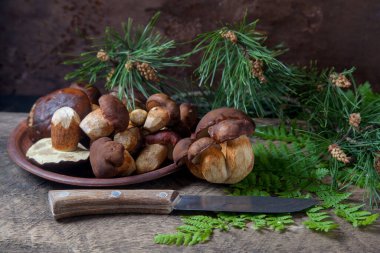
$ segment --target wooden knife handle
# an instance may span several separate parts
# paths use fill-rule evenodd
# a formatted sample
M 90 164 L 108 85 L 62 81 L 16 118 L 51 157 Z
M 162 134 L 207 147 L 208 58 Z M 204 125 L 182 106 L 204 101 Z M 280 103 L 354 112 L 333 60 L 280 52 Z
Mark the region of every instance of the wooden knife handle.
M 169 214 L 173 209 L 173 203 L 179 195 L 177 191 L 171 190 L 116 190 L 53 190 L 48 192 L 49 203 L 51 211 L 55 219 L 58 219 L 75 216 L 94 214 L 125 213 L 140 213 L 163 214 Z

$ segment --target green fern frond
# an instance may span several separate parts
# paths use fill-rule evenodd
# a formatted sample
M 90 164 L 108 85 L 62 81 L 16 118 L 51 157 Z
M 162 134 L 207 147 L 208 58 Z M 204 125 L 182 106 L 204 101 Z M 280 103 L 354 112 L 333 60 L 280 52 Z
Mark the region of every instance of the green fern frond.
M 268 217 L 264 214 L 244 214 L 240 216 L 247 220 L 251 222 L 252 222 L 252 229 L 256 230 L 260 230 L 266 227 L 267 225 L 266 217 Z
M 331 220 L 331 216 L 326 212 L 323 212 L 324 208 L 320 206 L 316 207 L 312 208 L 306 213 L 309 219 L 308 220 L 303 222 L 303 223 L 307 228 L 312 230 L 324 232 L 328 232 L 332 230 L 336 229 L 340 226 Z
M 329 191 L 321 191 L 316 193 L 321 200 L 323 200 L 323 207 L 327 208 L 336 207 L 338 204 L 347 199 L 351 196 L 351 193 L 347 192 L 343 192 Z
M 378 213 L 374 214 L 371 213 L 362 209 L 363 205 L 340 204 L 335 207 L 334 211 L 336 215 L 351 223 L 354 227 L 365 226 L 372 224 L 378 219 L 379 215 Z
M 287 214 L 283 215 L 275 215 L 267 216 L 266 219 L 267 226 L 272 229 L 280 232 L 285 230 L 289 225 L 294 223 L 294 220 L 293 220 L 291 215 Z

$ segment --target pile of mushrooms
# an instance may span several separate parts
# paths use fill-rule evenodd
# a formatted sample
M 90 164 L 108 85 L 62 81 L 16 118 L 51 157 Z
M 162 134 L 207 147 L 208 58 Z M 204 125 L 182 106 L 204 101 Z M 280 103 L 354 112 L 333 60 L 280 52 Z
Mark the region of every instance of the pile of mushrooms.
M 73 162 L 72 157 L 81 156 L 81 161 L 89 159 L 94 175 L 99 178 L 119 177 L 145 173 L 158 169 L 166 162 L 173 160 L 173 148 L 182 137 L 190 136 L 198 121 L 196 108 L 189 104 L 183 104 L 179 105 L 167 95 L 161 93 L 152 95 L 147 99 L 145 104 L 139 101 L 138 108 L 128 111 L 125 101 L 120 100 L 112 93 L 101 96 L 96 88 L 76 83 L 67 88 L 53 92 L 39 99 L 33 107 L 29 115 L 28 122 L 30 135 L 35 143 L 27 150 L 27 157 L 36 164 L 47 167 L 53 165 Z M 84 146 L 90 147 L 88 151 Z M 81 141 L 84 145 L 79 144 Z
M 209 112 L 198 122 L 197 110 L 192 104 L 184 103 L 179 105 L 166 94 L 160 93 L 152 95 L 145 102 L 142 98 L 136 101 L 136 109 L 128 111 L 125 101 L 119 100 L 114 92 L 103 95 L 95 88 L 79 83 L 75 83 L 68 88 L 57 90 L 39 99 L 32 108 L 28 119 L 29 133 L 34 143 L 27 152 L 26 156 L 36 164 L 47 167 L 54 165 L 72 164 L 89 160 L 94 175 L 99 178 L 119 177 L 145 173 L 158 169 L 173 160 L 178 166 L 186 165 L 192 174 L 199 178 L 214 183 L 221 183 L 230 184 L 239 182 L 253 170 L 254 157 L 249 137 L 254 131 L 255 125 L 251 118 L 242 112 L 232 108 L 220 108 Z
M 252 171 L 254 162 L 254 156 L 249 136 L 254 133 L 255 125 L 251 118 L 242 112 L 232 108 L 220 108 L 209 112 L 201 119 L 191 137 L 180 140 L 174 148 L 173 155 L 175 163 L 179 165 L 185 164 L 193 175 L 209 182 L 231 184 L 239 182 L 244 178 Z

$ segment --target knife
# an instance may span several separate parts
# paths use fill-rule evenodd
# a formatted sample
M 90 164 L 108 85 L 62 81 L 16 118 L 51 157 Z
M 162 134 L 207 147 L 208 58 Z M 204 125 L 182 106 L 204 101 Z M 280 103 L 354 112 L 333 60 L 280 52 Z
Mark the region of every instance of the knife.
M 97 214 L 122 213 L 139 213 L 162 214 L 170 214 L 173 210 L 196 211 L 232 212 L 251 213 L 281 213 L 298 212 L 317 204 L 317 200 L 311 199 L 290 198 L 268 197 L 240 196 L 220 196 L 198 195 L 180 195 L 178 191 L 172 190 L 53 190 L 48 192 L 49 205 L 54 218 L 57 219 L 82 215 Z

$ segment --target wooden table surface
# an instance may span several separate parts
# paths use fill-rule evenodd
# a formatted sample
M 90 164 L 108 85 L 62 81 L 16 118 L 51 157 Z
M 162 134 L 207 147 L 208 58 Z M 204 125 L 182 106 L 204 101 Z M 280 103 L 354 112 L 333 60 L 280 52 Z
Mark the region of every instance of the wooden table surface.
M 339 219 L 340 229 L 336 232 L 328 234 L 319 234 L 305 229 L 301 223 L 304 217 L 298 218 L 295 225 L 291 226 L 286 232 L 280 233 L 269 231 L 258 232 L 251 229 L 244 231 L 233 229 L 229 232 L 216 232 L 209 243 L 188 247 L 164 246 L 154 244 L 153 240 L 155 233 L 165 233 L 174 232 L 176 227 L 181 224 L 180 214 L 164 215 L 102 215 L 71 218 L 58 222 L 53 219 L 48 208 L 47 197 L 47 191 L 54 189 L 72 189 L 72 187 L 50 182 L 32 175 L 16 166 L 8 157 L 6 149 L 7 140 L 11 130 L 27 115 L 20 113 L 0 113 L 0 167 L 1 171 L 0 182 L 0 252 L 99 252 L 238 252 L 380 252 L 380 223 L 364 229 L 354 229 L 350 225 Z M 170 176 L 152 182 L 121 188 L 130 189 L 175 189 L 186 194 L 223 194 L 222 186 L 212 185 L 198 180 L 183 170 Z

